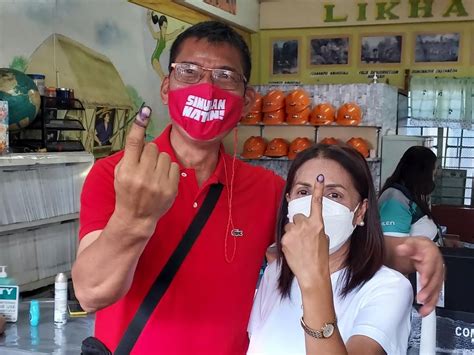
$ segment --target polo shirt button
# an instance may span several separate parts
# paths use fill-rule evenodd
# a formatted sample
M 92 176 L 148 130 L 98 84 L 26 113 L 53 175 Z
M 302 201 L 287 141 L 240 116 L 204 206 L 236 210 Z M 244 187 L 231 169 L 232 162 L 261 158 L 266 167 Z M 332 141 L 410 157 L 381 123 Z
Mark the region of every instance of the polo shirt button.
M 182 177 L 187 177 L 187 173 L 183 172 L 181 174 Z
M 193 204 L 193 208 L 197 208 L 198 205 L 197 202 L 194 202 Z

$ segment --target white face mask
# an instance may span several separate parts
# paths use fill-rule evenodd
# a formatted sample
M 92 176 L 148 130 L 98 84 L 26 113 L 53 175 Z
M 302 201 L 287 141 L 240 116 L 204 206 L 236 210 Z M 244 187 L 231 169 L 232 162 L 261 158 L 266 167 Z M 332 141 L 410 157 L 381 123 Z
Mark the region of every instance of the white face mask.
M 324 229 L 329 238 L 329 254 L 336 252 L 351 236 L 356 226 L 352 225 L 355 212 L 359 205 L 352 211 L 345 206 L 323 196 L 322 213 L 324 225 Z M 302 214 L 309 218 L 311 209 L 312 195 L 302 197 L 293 200 L 288 203 L 288 218 L 290 222 L 293 222 L 293 217 L 297 214 Z

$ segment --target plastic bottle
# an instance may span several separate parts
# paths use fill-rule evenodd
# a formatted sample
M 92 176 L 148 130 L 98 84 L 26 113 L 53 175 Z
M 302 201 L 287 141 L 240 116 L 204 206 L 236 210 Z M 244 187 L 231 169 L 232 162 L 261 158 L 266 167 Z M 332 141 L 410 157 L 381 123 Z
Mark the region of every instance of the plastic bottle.
M 30 303 L 30 311 L 29 309 L 30 317 L 30 325 L 34 327 L 38 326 L 40 318 L 40 310 L 39 301 L 37 300 L 31 300 Z
M 7 322 L 16 322 L 18 317 L 19 297 L 19 287 L 16 285 L 14 280 L 8 277 L 6 270 L 6 266 L 0 266 L 0 314 L 3 315 Z
M 67 323 L 67 301 L 68 285 L 68 281 L 67 276 L 63 273 L 58 273 L 55 279 L 55 291 L 54 314 L 54 322 L 56 326 L 61 326 Z

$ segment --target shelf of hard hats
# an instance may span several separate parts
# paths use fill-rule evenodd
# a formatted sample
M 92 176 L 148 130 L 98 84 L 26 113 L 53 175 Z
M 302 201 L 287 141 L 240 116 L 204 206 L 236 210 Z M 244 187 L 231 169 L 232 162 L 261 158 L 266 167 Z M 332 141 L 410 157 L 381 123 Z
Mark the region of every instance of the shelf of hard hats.
M 294 160 L 291 160 L 287 157 L 271 157 L 263 156 L 260 158 L 251 159 L 249 158 L 245 158 L 240 155 L 237 155 L 238 158 L 243 161 L 286 161 L 291 162 Z M 367 163 L 376 163 L 381 161 L 381 158 L 376 157 L 374 158 L 366 158 Z
M 382 127 L 378 126 L 360 125 L 355 126 L 331 125 L 314 125 L 310 124 L 296 125 L 287 124 L 287 123 L 272 125 L 260 124 L 238 124 L 239 130 L 237 146 L 237 152 L 241 152 L 246 139 L 252 136 L 260 136 L 269 141 L 275 138 L 281 138 L 286 139 L 290 144 L 293 139 L 300 137 L 306 137 L 310 139 L 314 142 L 319 142 L 324 138 L 329 137 L 333 137 L 346 143 L 351 137 L 360 137 L 366 140 L 370 144 L 370 148 L 375 150 L 375 156 L 380 157 L 380 134 Z M 228 135 L 224 141 L 225 148 L 231 152 L 233 148 L 233 135 Z M 282 133 L 282 128 L 285 131 Z
M 240 159 L 252 165 L 263 167 L 273 171 L 277 174 L 286 179 L 288 171 L 293 160 L 290 160 L 286 157 L 268 157 L 264 156 L 259 159 L 249 159 L 239 156 L 239 160 Z M 368 165 L 372 175 L 376 188 L 378 189 L 380 177 L 380 166 L 381 158 L 367 158 Z

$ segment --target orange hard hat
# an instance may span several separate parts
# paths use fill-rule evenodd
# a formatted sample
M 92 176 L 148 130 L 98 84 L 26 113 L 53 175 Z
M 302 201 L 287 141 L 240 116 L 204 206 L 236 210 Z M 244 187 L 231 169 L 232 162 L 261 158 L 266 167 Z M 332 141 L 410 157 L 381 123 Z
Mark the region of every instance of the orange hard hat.
M 326 137 L 320 141 L 320 145 L 321 144 L 331 145 L 336 144 L 336 145 L 340 143 L 339 140 L 333 137 Z
M 345 103 L 338 109 L 336 121 L 338 125 L 357 125 L 361 122 L 362 118 L 362 112 L 360 108 L 357 104 L 353 103 Z
M 305 90 L 301 89 L 297 89 L 292 91 L 287 95 L 285 100 L 286 104 L 286 111 L 288 114 L 292 114 L 300 112 L 309 107 L 311 102 L 308 94 Z
M 241 156 L 246 159 L 257 159 L 262 157 L 264 153 L 267 146 L 267 143 L 264 138 L 263 138 L 259 136 L 250 136 L 244 143 L 243 150 Z
M 270 112 L 282 109 L 285 107 L 285 97 L 284 93 L 280 90 L 272 90 L 266 94 L 262 99 L 262 112 Z
M 308 138 L 304 137 L 298 137 L 292 141 L 289 147 L 288 158 L 291 160 L 293 160 L 299 152 L 303 151 L 309 148 L 312 144 L 310 140 Z
M 265 156 L 274 157 L 280 157 L 287 156 L 288 154 L 289 146 L 288 142 L 284 139 L 280 138 L 276 138 L 272 140 L 271 140 L 267 146 L 267 147 L 264 154 Z
M 265 112 L 263 115 L 263 123 L 267 125 L 275 125 L 283 123 L 285 120 L 285 114 L 284 109 L 280 109 L 280 110 L 269 112 Z
M 360 137 L 354 137 L 347 141 L 347 144 L 354 148 L 355 149 L 366 158 L 369 157 L 369 146 L 368 142 L 364 139 Z
M 310 114 L 310 123 L 317 125 L 328 125 L 335 121 L 336 112 L 335 107 L 328 103 L 323 103 L 316 105 L 313 109 Z
M 261 122 L 262 120 L 262 113 L 258 112 L 251 112 L 246 115 L 247 116 L 242 117 L 240 122 L 243 124 L 257 124 Z
M 295 113 L 289 114 L 291 113 L 288 113 L 286 120 L 288 124 L 295 125 L 300 125 L 308 123 L 309 120 L 310 108 L 308 107 L 303 110 L 303 111 Z
M 251 109 L 250 110 L 251 113 L 260 113 L 262 110 L 262 96 L 257 92 L 256 91 L 255 97 L 255 101 Z

